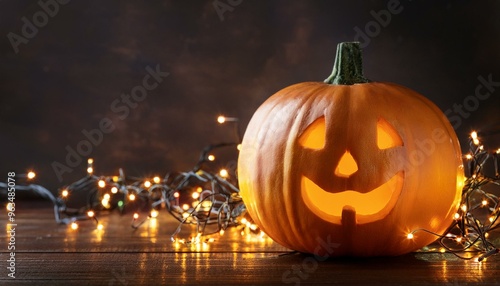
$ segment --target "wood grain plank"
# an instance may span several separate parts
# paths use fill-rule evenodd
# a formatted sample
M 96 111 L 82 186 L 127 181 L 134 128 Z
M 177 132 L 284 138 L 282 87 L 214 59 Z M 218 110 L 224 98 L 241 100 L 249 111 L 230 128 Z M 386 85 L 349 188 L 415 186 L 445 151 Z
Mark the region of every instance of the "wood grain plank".
M 413 253 L 397 257 L 357 258 L 335 258 L 319 261 L 313 256 L 295 253 L 269 240 L 258 242 L 250 242 L 243 240 L 238 229 L 229 229 L 223 237 L 205 249 L 190 248 L 185 246 L 177 247 L 169 241 L 170 235 L 179 222 L 165 214 L 158 218 L 156 227 L 146 226 L 134 232 L 129 226 L 131 218 L 114 213 L 100 216 L 100 220 L 105 226 L 104 231 L 98 231 L 90 221 L 81 223 L 78 230 L 74 231 L 63 225 L 58 225 L 54 222 L 51 207 L 38 203 L 24 203 L 16 211 L 17 226 L 16 233 L 16 279 L 8 278 L 4 262 L 2 266 L 0 284 L 25 285 L 180 285 L 218 284 L 229 285 L 280 285 L 284 284 L 299 285 L 307 284 L 358 285 L 374 284 L 381 285 L 500 285 L 500 256 L 493 256 L 480 263 L 459 259 L 451 254 L 433 253 Z M 5 261 L 10 253 L 3 246 L 0 250 L 0 261 Z M 0 241 L 5 247 L 9 236 L 4 231 L 0 236 Z M 192 229 L 186 228 L 181 235 L 192 235 Z

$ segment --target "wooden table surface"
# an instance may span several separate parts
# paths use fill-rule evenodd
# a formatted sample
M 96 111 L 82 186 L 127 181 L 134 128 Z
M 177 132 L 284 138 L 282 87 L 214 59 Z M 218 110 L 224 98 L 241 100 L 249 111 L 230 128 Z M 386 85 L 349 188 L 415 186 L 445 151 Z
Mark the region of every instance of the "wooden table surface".
M 268 239 L 242 237 L 238 228 L 232 228 L 216 241 L 207 245 L 189 246 L 175 244 L 170 241 L 170 236 L 179 223 L 166 212 L 160 213 L 155 224 L 151 221 L 135 231 L 131 228 L 131 214 L 121 215 L 116 212 L 100 214 L 99 219 L 105 228 L 98 231 L 92 221 L 81 221 L 78 230 L 72 230 L 69 226 L 55 224 L 52 207 L 50 202 L 16 201 L 15 259 L 15 279 L 8 277 L 7 260 L 11 255 L 6 246 L 10 238 L 7 225 L 1 236 L 2 246 L 0 250 L 1 272 L 0 285 L 181 285 L 216 284 L 223 285 L 256 284 L 279 285 L 283 284 L 298 285 L 312 284 L 355 285 L 500 285 L 500 256 L 493 256 L 480 263 L 470 260 L 462 260 L 450 254 L 417 252 L 398 257 L 358 258 L 336 258 L 318 262 L 311 256 L 291 252 Z M 180 237 L 186 237 L 194 230 L 189 227 L 184 227 Z M 8 218 L 5 211 L 2 220 L 5 225 Z

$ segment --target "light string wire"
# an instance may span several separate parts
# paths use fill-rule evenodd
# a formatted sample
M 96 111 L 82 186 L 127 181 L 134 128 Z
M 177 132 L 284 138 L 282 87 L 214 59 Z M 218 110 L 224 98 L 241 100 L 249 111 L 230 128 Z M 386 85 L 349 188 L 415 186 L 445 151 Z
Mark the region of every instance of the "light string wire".
M 442 235 L 425 229 L 416 229 L 409 233 L 407 237 L 412 240 L 416 232 L 422 231 L 438 237 L 437 241 L 441 247 L 441 252 L 448 252 L 467 260 L 473 259 L 479 262 L 500 251 L 489 238 L 491 232 L 500 227 L 500 200 L 498 194 L 500 183 L 499 165 L 500 157 L 500 148 L 495 151 L 490 152 L 486 151 L 479 139 L 477 132 L 472 132 L 469 137 L 469 152 L 465 156 L 465 160 L 469 174 L 465 181 L 462 191 L 461 202 L 458 210 L 454 217 L 454 221 Z M 486 170 L 488 162 L 493 164 L 494 176 L 488 175 Z

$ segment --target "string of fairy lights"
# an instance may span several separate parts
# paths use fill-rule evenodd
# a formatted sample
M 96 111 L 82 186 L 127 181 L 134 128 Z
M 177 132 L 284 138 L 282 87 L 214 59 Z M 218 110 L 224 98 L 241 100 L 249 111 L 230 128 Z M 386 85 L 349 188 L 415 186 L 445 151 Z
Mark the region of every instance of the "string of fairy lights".
M 94 220 L 97 229 L 104 229 L 98 218 L 102 212 L 117 210 L 122 214 L 132 214 L 131 229 L 138 229 L 149 220 L 156 219 L 164 209 L 180 223 L 172 233 L 170 240 L 177 245 L 196 245 L 214 242 L 218 237 L 222 236 L 228 227 L 240 227 L 242 236 L 252 235 L 262 240 L 265 235 L 246 213 L 246 208 L 240 195 L 234 170 L 222 169 L 217 173 L 207 168 L 207 164 L 216 160 L 214 153 L 217 149 L 229 147 L 239 149 L 241 138 L 236 123 L 237 142 L 233 142 L 210 145 L 203 149 L 195 166 L 187 172 L 172 172 L 162 177 L 142 178 L 126 176 L 121 168 L 116 176 L 98 176 L 94 174 L 94 159 L 88 158 L 86 177 L 60 189 L 57 196 L 42 186 L 34 184 L 17 185 L 17 190 L 32 191 L 53 202 L 56 223 L 69 225 L 74 230 L 79 228 L 78 220 Z M 500 148 L 494 151 L 487 151 L 481 142 L 477 132 L 471 132 L 469 139 L 469 153 L 465 154 L 464 159 L 469 173 L 464 183 L 461 202 L 453 223 L 449 227 L 443 236 L 425 229 L 416 229 L 406 235 L 410 240 L 419 232 L 426 232 L 435 235 L 440 246 L 437 250 L 429 246 L 420 251 L 451 253 L 463 259 L 473 259 L 481 261 L 500 251 L 490 239 L 490 233 L 500 227 Z M 86 196 L 85 206 L 77 208 L 68 207 L 69 198 L 83 192 Z M 193 225 L 195 229 L 194 234 L 186 238 L 177 236 L 185 225 Z M 227 122 L 239 123 L 237 118 L 219 116 L 217 120 L 220 124 Z M 17 177 L 32 181 L 37 174 L 31 171 Z M 7 184 L 0 182 L 0 190 L 7 190 Z M 8 202 L 6 207 L 8 211 L 14 208 L 13 203 Z M 495 174 L 487 174 L 487 169 L 493 172 Z
M 473 131 L 470 135 L 469 140 L 469 147 L 470 151 L 465 155 L 465 159 L 469 173 L 465 181 L 463 189 L 461 202 L 458 211 L 454 216 L 454 221 L 443 235 L 438 234 L 424 229 L 418 229 L 411 232 L 407 235 L 408 239 L 413 239 L 416 232 L 423 231 L 435 235 L 440 246 L 438 251 L 451 253 L 463 259 L 473 259 L 479 262 L 494 254 L 500 252 L 499 248 L 492 243 L 489 238 L 491 232 L 500 227 L 500 200 L 499 196 L 500 190 L 500 173 L 499 169 L 500 153 L 500 148 L 494 151 L 489 152 L 485 149 L 478 136 L 477 132 Z M 487 171 L 488 164 L 493 170 L 494 174 L 488 176 Z M 427 249 L 429 252 L 433 249 Z
M 87 163 L 86 176 L 71 184 L 59 189 L 57 196 L 42 186 L 34 184 L 23 186 L 18 186 L 16 190 L 27 190 L 35 192 L 53 203 L 56 222 L 68 225 L 74 230 L 79 228 L 79 221 L 86 220 L 93 220 L 98 230 L 105 228 L 98 219 L 101 213 L 116 210 L 122 214 L 131 213 L 132 217 L 131 227 L 136 230 L 150 220 L 157 218 L 161 211 L 165 210 L 179 221 L 179 226 L 172 232 L 171 241 L 177 244 L 184 244 L 188 245 L 213 242 L 217 236 L 222 236 L 228 227 L 239 227 L 242 235 L 254 235 L 260 238 L 265 236 L 246 214 L 246 209 L 239 194 L 235 171 L 224 167 L 215 173 L 207 165 L 216 160 L 215 151 L 222 148 L 235 148 L 239 150 L 241 139 L 238 126 L 238 119 L 233 117 L 218 116 L 217 121 L 221 124 L 228 122 L 234 122 L 238 142 L 221 143 L 210 145 L 203 149 L 195 166 L 187 172 L 172 172 L 162 177 L 143 178 L 127 176 L 121 168 L 117 175 L 107 176 L 98 176 L 94 174 L 94 159 L 88 158 Z M 184 225 L 195 225 L 195 235 L 185 238 L 177 237 Z M 85 205 L 77 208 L 69 208 L 71 197 L 80 197 L 83 193 L 85 198 Z M 27 176 L 29 180 L 35 178 L 35 173 L 31 171 Z M 14 204 L 8 203 L 6 209 L 12 209 Z M 0 184 L 0 189 L 6 189 L 7 185 Z

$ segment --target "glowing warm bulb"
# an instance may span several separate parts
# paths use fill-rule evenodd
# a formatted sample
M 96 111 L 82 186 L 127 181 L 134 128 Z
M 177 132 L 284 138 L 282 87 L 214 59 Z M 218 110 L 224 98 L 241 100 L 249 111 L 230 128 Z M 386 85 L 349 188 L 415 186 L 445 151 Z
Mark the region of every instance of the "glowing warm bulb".
M 112 187 L 111 189 L 111 193 L 116 194 L 118 192 L 118 188 L 116 187 Z
M 248 227 L 253 231 L 256 231 L 258 227 L 256 226 L 258 225 L 252 224 Z
M 101 230 L 105 227 L 101 224 L 98 224 L 97 227 L 98 230 Z
M 89 163 L 87 164 L 93 164 L 94 161 L 93 158 L 88 158 L 87 162 Z
M 75 230 L 78 229 L 78 224 L 76 222 L 72 222 L 74 223 L 71 223 L 71 229 Z
M 461 206 L 461 210 L 464 212 L 468 211 L 467 210 L 467 206 L 465 204 Z
M 215 156 L 211 154 L 209 155 L 208 155 L 207 159 L 210 161 L 214 161 L 215 160 Z
M 484 150 L 484 146 L 482 145 L 480 145 L 479 148 L 481 151 Z
M 134 194 L 130 194 L 128 197 L 130 201 L 134 201 L 136 197 Z
M 156 184 L 160 183 L 160 177 L 156 176 L 153 178 L 153 182 Z
M 479 139 L 475 138 L 477 139 L 473 139 L 473 143 L 476 145 L 479 145 L 480 143 Z
M 224 178 L 227 178 L 229 175 L 228 171 L 226 169 L 222 169 L 219 171 L 219 175 Z
M 90 210 L 87 212 L 88 217 L 94 217 L 95 214 L 94 211 Z
M 221 229 L 219 232 L 220 236 L 224 235 L 225 232 L 224 229 Z
M 33 179 L 36 175 L 35 172 L 31 171 L 29 171 L 27 175 L 28 180 L 29 179 Z
M 246 224 L 248 222 L 246 218 L 242 218 L 241 221 L 242 224 Z
M 459 244 L 462 240 L 462 237 L 457 237 L 456 240 Z
M 488 201 L 487 200 L 483 200 L 482 203 L 483 207 L 484 206 L 488 205 Z
M 104 188 L 106 185 L 105 181 L 104 180 L 100 180 L 98 181 L 98 185 L 100 188 Z
M 110 194 L 107 193 L 103 195 L 103 199 L 108 200 L 110 199 Z
M 67 191 L 66 189 L 61 192 L 61 196 L 65 198 L 66 197 L 69 195 L 68 189 Z
M 134 213 L 133 216 L 134 219 L 138 219 L 139 218 L 139 214 L 138 213 Z
M 487 238 L 489 237 L 489 233 L 485 233 L 484 235 L 486 239 Z
M 158 211 L 153 209 L 150 214 L 152 218 L 156 218 L 158 216 L 159 212 Z
M 496 150 L 496 154 L 500 154 L 500 148 Z
M 446 249 L 442 247 L 438 250 L 442 253 L 445 253 L 446 251 Z
M 474 157 L 470 154 L 466 154 L 465 157 L 466 159 L 470 160 Z
M 146 180 L 143 185 L 145 185 L 143 186 L 147 188 L 151 187 L 151 182 L 147 180 Z
M 13 203 L 12 203 L 8 203 L 6 206 L 7 211 L 13 211 L 14 208 L 15 210 L 14 205 Z
M 180 196 L 178 192 L 176 192 L 172 195 L 176 198 L 180 198 L 178 197 Z
M 489 217 L 490 224 L 491 223 L 494 221 L 494 217 Z
M 192 198 L 196 200 L 200 197 L 200 193 L 196 192 L 193 192 L 192 194 Z
M 94 173 L 93 172 L 93 168 L 92 167 L 88 167 L 87 169 L 87 173 L 90 174 Z
M 101 204 L 105 207 L 109 207 L 109 200 L 105 199 L 102 199 Z
M 456 219 L 456 220 L 460 219 L 460 214 L 456 213 L 454 215 L 454 219 Z
M 189 205 L 187 204 L 183 204 L 182 208 L 185 212 L 186 211 L 189 209 Z
M 113 182 L 118 182 L 119 178 L 118 176 L 113 176 L 112 178 Z
M 473 139 L 477 139 L 477 133 L 478 132 L 474 131 L 472 132 L 471 133 L 471 138 Z
M 240 151 L 242 146 L 242 144 L 238 144 L 237 146 L 237 150 Z
M 196 190 L 199 194 L 200 193 L 203 191 L 203 188 L 201 187 L 197 187 Z
M 221 115 L 219 117 L 218 115 L 217 121 L 221 124 L 223 124 L 226 120 L 225 116 Z
M 414 237 L 413 233 L 409 233 L 407 236 L 408 239 L 413 239 Z
M 182 217 L 185 218 L 189 217 L 189 213 L 184 213 L 183 212 Z

